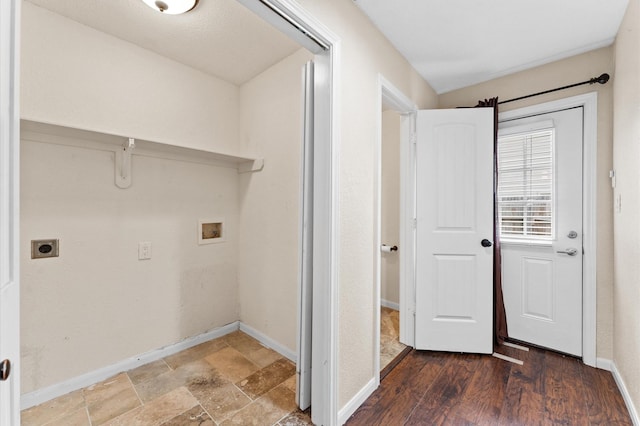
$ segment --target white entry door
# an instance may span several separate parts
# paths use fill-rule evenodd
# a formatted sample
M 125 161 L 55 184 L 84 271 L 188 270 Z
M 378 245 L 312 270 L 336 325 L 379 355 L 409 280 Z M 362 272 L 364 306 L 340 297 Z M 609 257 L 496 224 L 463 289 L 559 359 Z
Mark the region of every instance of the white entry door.
M 500 123 L 498 150 L 499 188 L 498 192 L 501 229 L 502 265 L 502 281 L 509 337 L 576 356 L 582 356 L 582 261 L 583 257 L 582 234 L 582 176 L 583 108 L 571 109 Z
M 493 111 L 489 108 L 419 111 L 417 115 L 416 132 L 416 322 L 415 343 L 417 349 L 481 353 L 491 353 L 493 348 L 492 330 L 493 320 L 493 248 L 489 246 L 493 235 Z

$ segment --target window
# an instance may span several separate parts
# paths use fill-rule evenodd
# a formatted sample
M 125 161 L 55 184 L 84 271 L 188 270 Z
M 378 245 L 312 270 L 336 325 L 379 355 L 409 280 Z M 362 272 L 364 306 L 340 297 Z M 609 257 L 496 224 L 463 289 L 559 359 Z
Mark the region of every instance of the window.
M 553 173 L 554 167 L 554 129 L 550 128 L 501 136 L 498 139 L 498 208 L 501 238 L 521 239 L 552 240 L 554 233 Z

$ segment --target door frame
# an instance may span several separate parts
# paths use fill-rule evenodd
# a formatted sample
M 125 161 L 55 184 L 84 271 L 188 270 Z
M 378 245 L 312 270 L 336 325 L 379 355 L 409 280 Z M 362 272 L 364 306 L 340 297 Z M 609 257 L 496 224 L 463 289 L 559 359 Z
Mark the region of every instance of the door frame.
M 313 168 L 313 284 L 312 295 L 311 392 L 312 420 L 315 425 L 332 426 L 339 424 L 338 413 L 338 381 L 339 269 L 340 251 L 339 206 L 340 185 L 339 178 L 340 162 L 341 48 L 341 39 L 294 0 L 238 0 L 262 18 L 314 53 L 314 131 Z
M 314 91 L 313 136 L 314 142 L 313 157 L 313 255 L 312 266 L 313 270 L 311 342 L 311 394 L 312 420 L 314 424 L 329 426 L 338 425 L 338 385 L 339 267 L 339 207 L 340 184 L 339 180 L 341 80 L 341 39 L 294 0 L 237 0 L 263 19 L 309 50 L 314 53 Z
M 20 80 L 19 66 L 20 50 L 20 16 L 21 4 L 20 0 L 0 1 L 0 92 L 4 94 L 0 101 L 0 165 L 0 236 L 0 306 L 0 360 L 10 359 L 12 365 L 9 379 L 0 383 L 0 424 L 20 424 L 20 328 L 19 324 L 20 316 L 19 298 L 20 284 L 20 252 L 19 248 L 20 228 L 19 202 L 20 156 L 19 96 Z
M 583 107 L 583 156 L 582 171 L 583 193 L 583 262 L 582 351 L 583 363 L 596 368 L 597 360 L 596 354 L 597 298 L 597 284 L 596 277 L 597 255 L 597 121 L 597 92 L 588 93 L 503 112 L 499 114 L 499 122 L 517 119 L 533 115 L 537 115 L 575 107 Z
M 374 263 L 374 310 L 373 314 L 374 328 L 374 356 L 375 388 L 380 385 L 380 317 L 381 295 L 381 256 L 380 247 L 382 243 L 381 237 L 382 215 L 382 108 L 385 103 L 401 115 L 400 142 L 400 171 L 400 208 L 402 212 L 408 200 L 406 188 L 410 189 L 414 187 L 413 183 L 404 181 L 406 177 L 402 170 L 412 168 L 411 157 L 404 154 L 412 148 L 406 145 L 410 144 L 411 135 L 415 133 L 415 119 L 417 107 L 410 99 L 381 74 L 378 74 L 378 84 L 376 137 L 374 151 L 374 163 L 375 167 L 374 176 L 374 245 L 373 249 Z M 409 267 L 408 259 L 412 259 L 415 252 L 415 240 L 412 228 L 409 236 L 404 231 L 408 225 L 405 215 L 400 214 L 400 229 L 399 254 L 400 276 L 399 283 L 400 341 L 406 344 L 407 327 L 414 322 L 407 320 L 414 315 L 408 313 L 403 294 L 414 288 L 409 284 L 415 282 L 413 270 Z
M 574 107 L 583 107 L 583 127 L 584 131 L 583 150 L 583 244 L 584 251 L 583 262 L 583 363 L 593 367 L 597 366 L 596 350 L 597 300 L 596 268 L 597 262 L 597 123 L 598 119 L 597 108 L 597 91 L 503 112 L 499 114 L 499 122 Z M 415 216 L 415 148 L 410 141 L 415 137 L 410 134 L 402 135 L 402 149 L 401 158 L 406 160 L 402 167 L 401 186 L 401 217 L 404 221 L 404 225 L 401 229 L 401 236 L 405 237 L 404 247 L 409 243 L 411 248 L 415 251 L 415 229 L 413 223 Z M 405 271 L 404 293 L 401 286 L 400 303 L 406 310 L 405 320 L 403 325 L 401 309 L 401 341 L 415 348 L 415 257 L 406 256 L 400 259 L 401 271 Z

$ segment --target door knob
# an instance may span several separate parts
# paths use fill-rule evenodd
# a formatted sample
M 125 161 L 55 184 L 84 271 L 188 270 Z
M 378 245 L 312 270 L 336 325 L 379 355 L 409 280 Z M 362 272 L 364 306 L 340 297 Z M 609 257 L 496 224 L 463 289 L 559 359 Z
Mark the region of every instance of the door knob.
M 492 246 L 492 242 L 487 239 L 483 239 L 481 242 L 482 247 L 490 247 Z
M 10 374 L 11 370 L 11 363 L 7 358 L 0 363 L 0 381 L 4 381 L 7 380 Z
M 562 251 L 557 251 L 557 253 L 566 254 L 570 256 L 575 256 L 578 252 L 578 250 L 574 248 L 567 248 L 566 250 Z

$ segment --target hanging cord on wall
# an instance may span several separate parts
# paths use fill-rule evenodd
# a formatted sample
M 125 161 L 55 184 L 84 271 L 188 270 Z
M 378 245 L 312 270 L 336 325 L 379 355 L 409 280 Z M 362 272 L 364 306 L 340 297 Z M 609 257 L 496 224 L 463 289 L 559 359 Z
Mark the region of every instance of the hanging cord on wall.
M 553 92 L 567 89 L 582 85 L 589 84 L 594 84 L 596 83 L 605 84 L 609 81 L 610 77 L 608 73 L 602 73 L 599 77 L 595 77 L 585 81 L 561 87 L 540 92 L 516 98 L 498 102 L 498 104 L 503 104 L 520 100 L 549 93 Z

